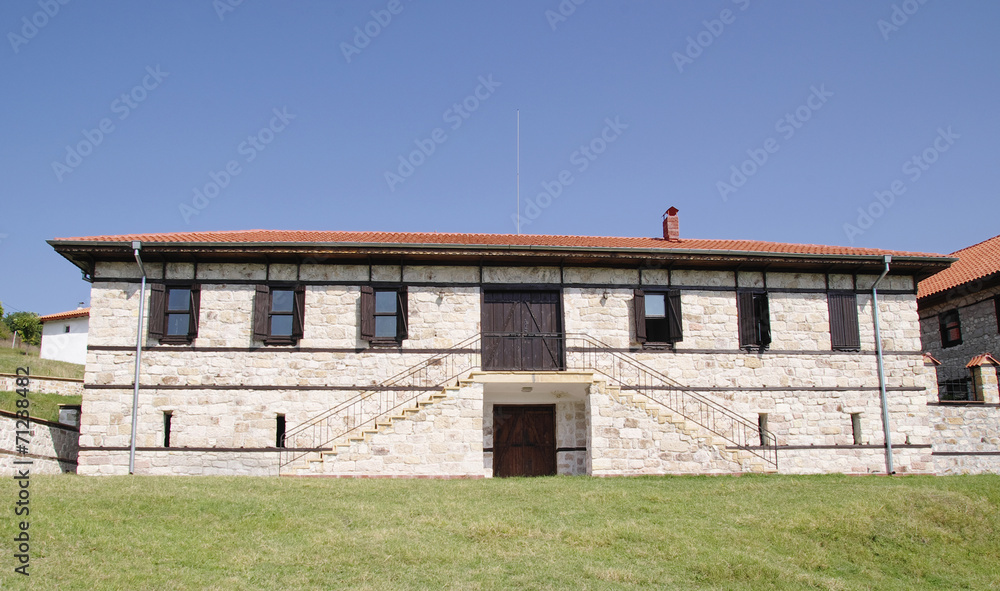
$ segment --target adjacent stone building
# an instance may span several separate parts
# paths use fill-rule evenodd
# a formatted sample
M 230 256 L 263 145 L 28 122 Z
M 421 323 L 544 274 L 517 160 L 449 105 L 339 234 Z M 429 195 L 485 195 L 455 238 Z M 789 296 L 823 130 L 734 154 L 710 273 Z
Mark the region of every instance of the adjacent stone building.
M 136 473 L 460 477 L 556 474 L 622 475 L 684 473 L 885 473 L 890 458 L 897 473 L 935 473 L 934 433 L 929 404 L 939 399 L 934 370 L 924 365 L 916 300 L 917 282 L 946 268 L 952 259 L 940 255 L 812 245 L 679 238 L 675 208 L 663 218 L 663 238 L 367 232 L 270 231 L 206 232 L 61 238 L 49 242 L 93 283 L 78 471 L 85 474 L 127 473 L 139 309 L 144 309 L 135 464 Z M 882 354 L 877 351 L 872 287 L 876 283 Z M 887 424 L 882 419 L 879 360 L 884 366 Z M 148 280 L 143 306 L 139 255 Z
M 951 254 L 958 260 L 952 266 L 920 282 L 918 288 L 918 304 L 924 349 L 936 360 L 939 400 L 931 403 L 931 420 L 935 427 L 935 462 L 940 473 L 1000 472 L 1000 397 L 997 386 L 1000 364 L 994 356 L 1000 354 L 1000 235 Z

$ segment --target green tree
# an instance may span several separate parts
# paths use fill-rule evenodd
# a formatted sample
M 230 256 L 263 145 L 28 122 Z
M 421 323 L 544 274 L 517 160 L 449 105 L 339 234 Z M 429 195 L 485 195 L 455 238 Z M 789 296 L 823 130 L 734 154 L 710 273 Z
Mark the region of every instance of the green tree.
M 17 332 L 22 340 L 27 343 L 33 345 L 40 345 L 42 328 L 41 323 L 37 314 L 32 312 L 14 312 L 3 317 L 3 322 L 9 330 Z

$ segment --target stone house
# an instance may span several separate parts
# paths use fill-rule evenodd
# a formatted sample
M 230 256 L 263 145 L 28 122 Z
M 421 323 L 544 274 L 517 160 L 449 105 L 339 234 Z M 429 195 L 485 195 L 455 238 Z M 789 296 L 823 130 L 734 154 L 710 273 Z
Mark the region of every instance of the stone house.
M 79 473 L 119 475 L 128 471 L 137 333 L 142 345 L 135 459 L 135 473 L 459 477 L 556 474 L 845 473 L 935 473 L 929 403 L 938 399 L 934 370 L 924 365 L 916 300 L 917 282 L 946 268 L 952 259 L 942 255 L 744 240 L 681 239 L 674 207 L 663 218 L 663 238 L 263 230 L 59 238 L 49 243 L 91 280 L 91 323 L 80 434 Z M 149 283 L 141 308 L 141 277 L 137 253 Z M 885 421 L 878 369 L 884 365 Z M 881 350 L 876 347 L 875 320 L 880 318 Z M 877 281 L 877 315 L 872 304 Z
M 937 375 L 939 400 L 931 403 L 931 419 L 936 428 L 935 457 L 940 472 L 1000 472 L 1000 397 L 997 387 L 1000 365 L 994 355 L 1000 355 L 1000 235 L 951 254 L 958 260 L 948 268 L 920 282 L 918 286 L 918 308 L 924 349 L 933 358 Z

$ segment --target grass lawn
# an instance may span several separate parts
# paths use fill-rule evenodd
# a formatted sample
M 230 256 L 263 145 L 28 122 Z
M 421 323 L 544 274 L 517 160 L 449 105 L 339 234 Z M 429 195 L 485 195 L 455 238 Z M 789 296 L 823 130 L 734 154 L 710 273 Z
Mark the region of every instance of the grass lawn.
M 84 365 L 46 359 L 40 359 L 37 352 L 29 352 L 16 348 L 11 349 L 9 346 L 0 348 L 0 373 L 15 374 L 17 367 L 29 367 L 32 376 L 42 376 L 76 378 L 82 379 L 84 375 Z
M 31 478 L 31 581 L 13 572 L 13 511 L 0 522 L 5 567 L 0 572 L 0 587 L 7 589 L 627 589 L 1000 589 L 1000 477 L 786 477 L 782 476 L 498 479 L 473 481 L 155 477 L 82 477 L 68 475 Z M 2 479 L 0 498 L 13 507 L 17 484 L 10 478 Z
M 58 423 L 58 404 L 81 405 L 82 395 L 64 395 L 29 392 L 28 397 L 30 405 L 28 409 L 30 416 Z M 20 398 L 16 393 L 7 391 L 0 391 L 0 410 L 11 412 L 17 412 L 16 400 Z

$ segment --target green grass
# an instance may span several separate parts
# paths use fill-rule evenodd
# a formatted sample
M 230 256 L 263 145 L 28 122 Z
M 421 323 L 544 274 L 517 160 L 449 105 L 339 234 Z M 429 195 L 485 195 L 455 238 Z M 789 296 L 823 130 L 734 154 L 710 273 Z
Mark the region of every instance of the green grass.
M 58 589 L 702 589 L 1000 589 L 1000 477 L 665 477 L 599 479 L 566 477 L 465 481 L 314 479 L 35 476 L 31 481 L 31 587 Z M 0 525 L 5 566 L 0 572 L 0 588 L 28 588 L 28 581 L 12 572 L 14 519 L 10 512 Z M 16 484 L 9 477 L 0 483 L 0 497 L 13 506 Z
M 64 395 L 29 392 L 28 396 L 29 404 L 29 416 L 58 423 L 58 404 L 81 405 L 82 395 Z M 16 412 L 16 400 L 22 397 L 13 392 L 0 391 L 0 410 L 11 412 Z
M 84 375 L 84 365 L 46 359 L 40 359 L 37 352 L 31 352 L 16 348 L 11 349 L 8 342 L 8 347 L 0 347 L 0 373 L 15 374 L 18 367 L 29 367 L 32 376 L 43 376 L 73 378 L 83 379 Z

